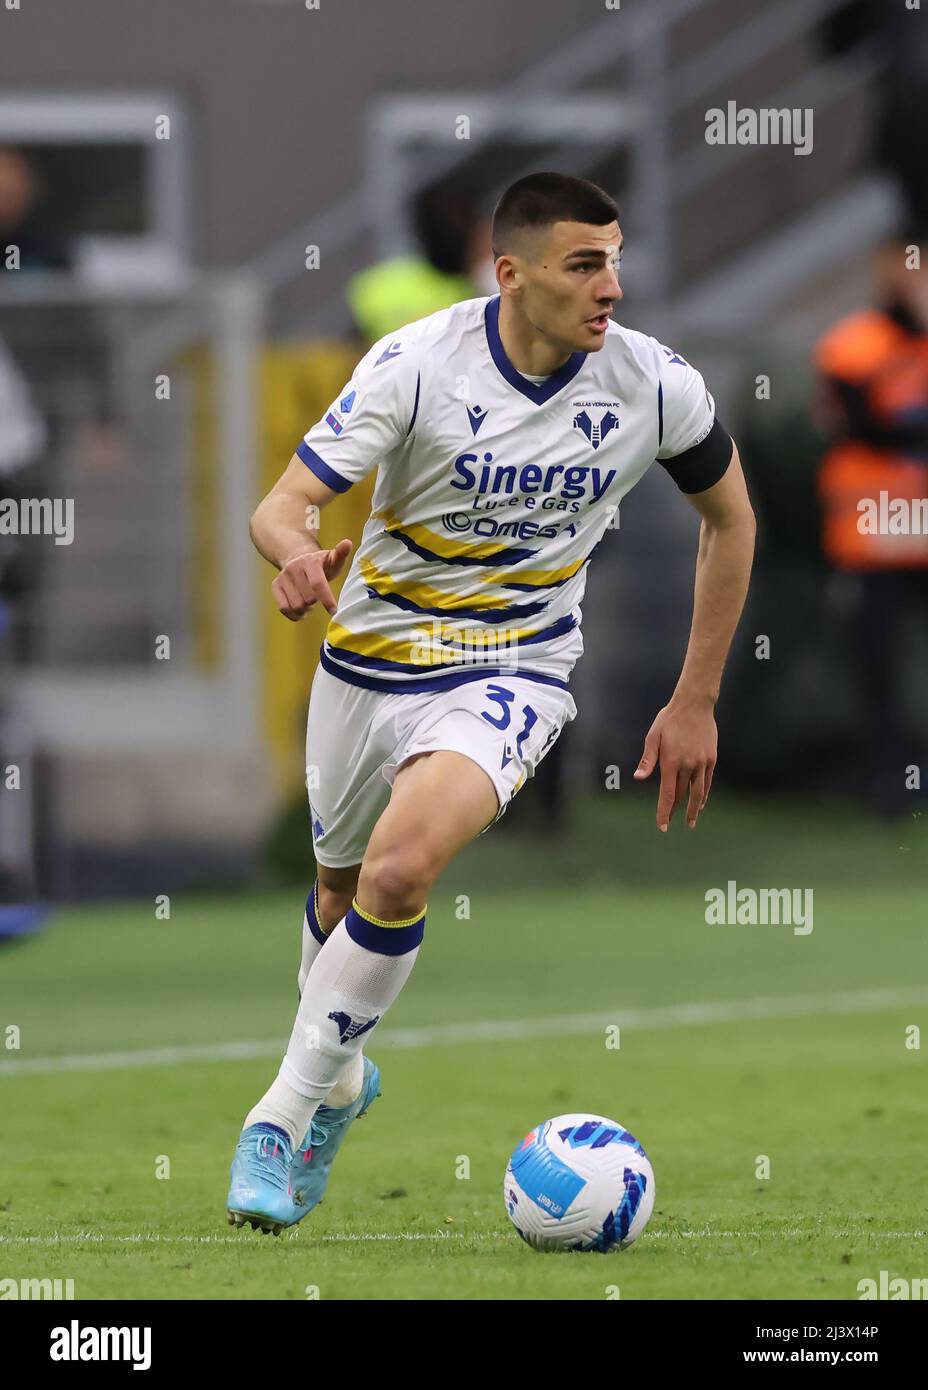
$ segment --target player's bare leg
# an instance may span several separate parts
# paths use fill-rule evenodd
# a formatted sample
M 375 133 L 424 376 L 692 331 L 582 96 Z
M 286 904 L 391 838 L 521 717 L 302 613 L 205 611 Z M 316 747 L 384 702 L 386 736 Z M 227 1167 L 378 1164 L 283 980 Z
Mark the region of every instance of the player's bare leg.
M 376 824 L 362 863 L 356 894 L 359 905 L 373 916 L 388 921 L 404 919 L 423 907 L 436 879 L 456 854 L 488 825 L 498 812 L 498 797 L 488 774 L 472 760 L 459 752 L 441 750 L 418 755 L 402 766 L 396 774 L 391 801 Z
M 323 1198 L 332 1159 L 350 1123 L 367 1109 L 379 1090 L 379 1070 L 365 1058 L 361 1095 L 341 1110 L 328 1104 L 334 1086 L 348 1063 L 360 1058 L 364 1037 L 379 1023 L 409 977 L 424 933 L 426 897 L 441 871 L 462 848 L 491 822 L 498 810 L 497 794 L 488 775 L 464 754 L 441 750 L 418 755 L 396 773 L 391 800 L 375 826 L 358 878 L 357 897 L 320 947 L 306 979 L 291 1039 L 277 1079 L 247 1117 L 233 1168 L 229 1205 L 231 1221 L 256 1218 L 264 1230 L 294 1224 Z M 255 1144 L 260 1166 L 278 1168 L 285 1159 L 288 1182 L 266 1202 L 267 1182 L 254 1183 Z M 265 1207 L 271 1212 L 271 1224 L 265 1224 Z
M 320 925 L 326 933 L 330 932 L 346 913 L 356 891 L 361 864 L 344 868 L 331 868 L 321 865 L 317 865 L 319 907 L 322 919 Z
M 390 801 L 374 827 L 356 883 L 356 893 L 347 901 L 354 870 L 319 871 L 328 878 L 328 888 L 318 900 L 321 918 L 344 909 L 315 956 L 305 982 L 291 1041 L 277 1082 L 249 1115 L 249 1121 L 270 1120 L 303 1133 L 318 1104 L 342 1104 L 354 1099 L 365 1079 L 347 1064 L 360 1058 L 364 1037 L 378 1023 L 410 973 L 422 937 L 428 892 L 449 861 L 493 820 L 498 810 L 497 793 L 487 773 L 474 761 L 459 752 L 440 750 L 416 755 L 396 772 Z M 354 1094 L 342 1094 L 349 1081 Z M 276 1109 L 277 1089 L 283 1104 Z

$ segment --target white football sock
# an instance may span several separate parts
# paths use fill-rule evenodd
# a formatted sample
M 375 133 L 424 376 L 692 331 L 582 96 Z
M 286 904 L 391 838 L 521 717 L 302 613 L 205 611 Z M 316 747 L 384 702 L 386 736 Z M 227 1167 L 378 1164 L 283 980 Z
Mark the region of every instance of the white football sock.
M 309 971 L 289 1044 L 277 1080 L 249 1114 L 245 1125 L 261 1121 L 277 1124 L 291 1134 L 294 1145 L 301 1140 L 319 1104 L 330 1103 L 329 1096 L 346 1063 L 358 1056 L 367 1037 L 399 994 L 411 972 L 424 931 L 425 907 L 416 917 L 389 924 L 360 910 L 356 901 L 344 919 L 331 932 Z
M 301 997 L 305 982 L 314 960 L 328 940 L 321 917 L 319 907 L 318 878 L 309 893 L 304 914 L 301 963 L 298 979 Z M 364 1072 L 363 1055 L 359 1054 L 344 1065 L 326 1103 L 333 1108 L 346 1107 L 356 1100 L 362 1089 Z
M 306 1099 L 294 1090 L 278 1075 L 266 1093 L 245 1117 L 243 1130 L 256 1123 L 267 1123 L 276 1125 L 287 1133 L 294 1149 L 303 1140 L 309 1121 L 303 1122 L 306 1106 Z
M 298 976 L 299 989 L 301 995 L 308 975 L 314 960 L 328 939 L 321 925 L 318 908 L 318 880 L 308 894 L 303 924 L 301 964 Z
M 245 1118 L 243 1128 L 259 1122 L 274 1124 L 288 1133 L 294 1148 L 302 1141 L 310 1120 L 302 1120 L 306 1110 L 306 1098 L 292 1088 L 279 1074 L 264 1096 Z M 359 1097 L 363 1084 L 364 1068 L 363 1054 L 359 1051 L 354 1057 L 344 1063 L 325 1103 L 332 1108 L 346 1107 Z
M 346 1107 L 357 1099 L 362 1090 L 364 1074 L 364 1055 L 360 1050 L 354 1057 L 345 1063 L 325 1102 L 327 1106 L 334 1108 Z

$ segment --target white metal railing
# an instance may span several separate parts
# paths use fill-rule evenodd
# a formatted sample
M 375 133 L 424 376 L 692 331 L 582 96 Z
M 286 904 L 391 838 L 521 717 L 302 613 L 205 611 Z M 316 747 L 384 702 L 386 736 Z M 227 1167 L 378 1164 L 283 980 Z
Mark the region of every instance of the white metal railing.
M 73 543 L 56 549 L 51 537 L 28 538 L 28 558 L 38 577 L 15 617 L 18 648 L 27 658 L 5 674 L 43 747 L 94 750 L 190 746 L 247 749 L 259 747 L 259 660 L 253 554 L 246 529 L 257 485 L 259 354 L 265 338 L 262 288 L 251 276 L 225 274 L 194 280 L 181 308 L 187 331 L 166 336 L 159 330 L 169 318 L 179 325 L 178 306 L 161 298 L 153 327 L 145 331 L 157 301 L 147 294 L 139 304 L 103 302 L 77 285 L 66 285 L 58 307 L 80 303 L 99 309 L 114 369 L 108 388 L 112 416 L 104 425 L 114 450 L 104 471 L 105 452 L 94 445 L 82 463 L 73 444 L 86 426 L 95 427 L 94 414 L 69 404 L 68 383 L 37 372 L 26 379 L 45 420 L 50 442 L 29 473 L 37 495 L 75 498 Z M 203 539 L 190 533 L 188 515 L 194 456 L 194 382 L 177 354 L 190 346 L 205 349 L 213 370 L 213 482 L 205 504 L 212 510 L 216 604 L 213 622 L 219 658 L 207 668 L 196 661 L 192 555 Z M 56 307 L 55 286 L 47 280 L 25 284 L 25 276 L 11 291 L 0 283 L 0 337 L 16 340 L 15 315 L 30 315 L 33 352 L 43 346 L 34 326 L 36 313 L 50 314 Z M 153 636 L 171 637 L 171 659 L 156 660 Z M 170 400 L 156 400 L 156 376 L 170 377 Z
M 640 61 L 632 63 L 639 76 L 636 86 L 644 89 L 651 77 L 654 49 L 660 47 L 670 26 L 712 0 L 649 0 L 648 6 L 616 12 L 566 41 L 559 49 L 508 83 L 500 115 L 509 107 L 517 120 L 521 102 L 578 90 L 582 83 L 625 55 Z M 280 289 L 299 274 L 303 265 L 302 249 L 308 244 L 345 244 L 373 231 L 380 212 L 366 200 L 363 184 L 352 193 L 263 250 L 249 262 L 249 269 L 261 278 L 270 292 Z M 435 178 L 449 172 L 473 154 L 488 137 L 477 133 L 474 139 L 446 151 L 411 180 L 410 188 L 413 193 Z
M 305 245 L 351 247 L 373 234 L 382 254 L 401 242 L 404 228 L 397 218 L 392 190 L 400 181 L 405 199 L 472 157 L 500 128 L 513 128 L 526 101 L 552 103 L 552 98 L 580 92 L 613 64 L 627 58 L 632 86 L 627 96 L 646 113 L 631 136 L 633 177 L 629 197 L 638 224 L 647 230 L 636 281 L 658 305 L 666 294 L 676 210 L 684 198 L 707 188 L 728 169 L 704 144 L 680 153 L 672 152 L 669 131 L 671 118 L 699 99 L 722 100 L 724 84 L 734 83 L 773 50 L 811 37 L 820 23 L 845 0 L 786 0 L 749 11 L 722 39 L 671 66 L 668 56 L 670 32 L 681 22 L 710 7 L 714 0 L 648 0 L 648 4 L 616 10 L 508 83 L 496 105 L 494 122 L 469 141 L 448 143 L 399 178 L 395 117 L 399 101 L 383 100 L 371 108 L 366 146 L 377 155 L 367 160 L 361 185 L 351 194 L 262 251 L 249 265 L 272 295 L 301 274 Z M 792 105 L 812 92 L 825 110 L 853 90 L 865 87 L 879 71 L 878 57 L 859 62 L 810 62 L 800 83 L 770 95 L 764 105 Z M 337 313 L 339 301 L 335 296 L 315 307 L 302 327 L 323 329 Z M 753 146 L 738 146 L 734 152 L 737 163 L 758 154 Z M 466 98 L 471 104 L 485 100 L 485 94 L 473 93 Z M 583 168 L 584 157 L 576 151 L 575 166 Z

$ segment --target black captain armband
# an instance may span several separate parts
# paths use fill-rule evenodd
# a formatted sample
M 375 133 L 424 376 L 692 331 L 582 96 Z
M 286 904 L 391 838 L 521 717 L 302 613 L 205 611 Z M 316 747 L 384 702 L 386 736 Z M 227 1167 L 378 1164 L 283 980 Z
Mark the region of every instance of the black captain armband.
M 725 474 L 733 456 L 734 445 L 732 439 L 716 417 L 708 434 L 701 442 L 680 454 L 668 459 L 657 460 L 667 471 L 680 489 L 687 494 L 702 492 L 717 483 Z

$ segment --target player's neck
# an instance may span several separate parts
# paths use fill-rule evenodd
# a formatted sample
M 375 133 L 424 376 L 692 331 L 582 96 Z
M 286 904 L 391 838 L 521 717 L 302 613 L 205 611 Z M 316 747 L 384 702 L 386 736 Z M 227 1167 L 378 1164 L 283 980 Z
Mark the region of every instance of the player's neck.
M 540 335 L 537 329 L 513 309 L 507 297 L 501 295 L 498 323 L 500 341 L 509 360 L 517 371 L 528 376 L 546 376 L 552 374 L 570 358 L 571 352 Z

